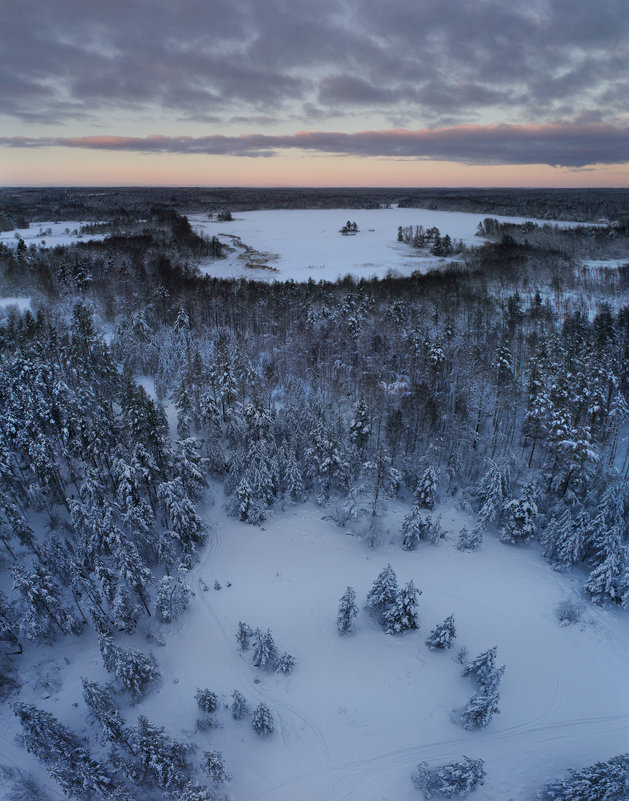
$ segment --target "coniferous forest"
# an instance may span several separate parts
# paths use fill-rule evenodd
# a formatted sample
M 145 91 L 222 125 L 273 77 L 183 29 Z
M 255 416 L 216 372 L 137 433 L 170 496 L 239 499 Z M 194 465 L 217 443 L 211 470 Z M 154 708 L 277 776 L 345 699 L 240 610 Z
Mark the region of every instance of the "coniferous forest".
M 583 225 L 566 229 L 542 223 L 499 223 L 491 214 L 492 196 L 433 200 L 479 210 L 479 246 L 448 251 L 437 267 L 405 277 L 273 282 L 212 277 L 198 267 L 223 259 L 228 243 L 197 233 L 186 215 L 194 208 L 218 215 L 228 207 L 221 195 L 169 199 L 166 191 L 133 196 L 102 189 L 82 240 L 48 249 L 17 238 L 0 245 L 1 296 L 31 298 L 27 309 L 6 308 L 0 321 L 0 692 L 25 748 L 46 771 L 36 775 L 8 764 L 7 798 L 49 799 L 57 788 L 70 799 L 238 799 L 228 788 L 244 765 L 224 763 L 219 730 L 244 719 L 260 744 L 276 738 L 282 710 L 235 690 L 224 699 L 212 687 L 192 689 L 198 716 L 186 740 L 142 712 L 142 702 L 164 682 L 158 633 L 184 624 L 195 591 L 190 576 L 208 552 L 216 510 L 261 531 L 277 516 L 314 507 L 370 556 L 374 583 L 366 600 L 343 581 L 329 610 L 330 626 L 351 649 L 360 605 L 377 633 L 411 637 L 428 592 L 394 572 L 378 551 L 393 544 L 404 553 L 454 541 L 458 549 L 482 560 L 485 540 L 496 540 L 511 553 L 536 552 L 539 564 L 577 580 L 580 601 L 560 609 L 558 627 L 597 607 L 612 616 L 629 615 L 629 220 L 622 216 L 628 193 L 597 199 L 544 194 L 542 217 L 582 219 Z M 93 653 L 74 703 L 86 724 L 79 729 L 53 713 L 25 680 L 22 670 L 83 643 Z M 502 707 L 501 681 L 511 670 L 489 642 L 486 653 L 457 656 L 471 697 L 456 719 L 459 730 L 485 729 Z M 537 788 L 544 799 L 626 799 L 629 756 L 609 754 Z M 299 654 L 271 630 L 274 621 L 242 621 L 229 637 L 255 674 L 299 672 Z M 419 759 L 408 788 L 418 797 L 460 797 L 485 781 L 483 759 L 463 755 L 438 765 Z M 45 220 L 55 203 L 67 213 L 72 197 L 47 190 L 3 197 L 5 228 Z M 440 619 L 426 624 L 416 640 L 437 657 L 456 652 L 462 629 L 446 607 Z M 413 198 L 371 190 L 347 203 L 347 193 L 319 197 L 320 205 L 358 208 L 379 202 L 414 206 Z M 543 202 L 535 196 L 501 192 L 496 213 L 532 214 Z M 454 507 L 470 521 L 464 529 L 446 532 L 438 511 Z M 286 206 L 285 191 L 250 198 L 247 204 Z M 216 747 L 202 753 L 195 740 L 210 730 Z M 393 531 L 389 510 L 403 510 Z M 600 221 L 601 207 L 619 219 Z M 206 597 L 229 591 L 218 583 Z M 237 191 L 231 190 L 229 208 L 237 208 Z

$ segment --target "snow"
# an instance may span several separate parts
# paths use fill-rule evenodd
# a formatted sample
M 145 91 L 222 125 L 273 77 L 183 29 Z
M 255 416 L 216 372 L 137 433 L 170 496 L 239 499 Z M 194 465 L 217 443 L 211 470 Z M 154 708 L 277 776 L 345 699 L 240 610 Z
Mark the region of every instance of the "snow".
M 460 240 L 470 246 L 482 244 L 482 239 L 475 236 L 478 224 L 488 215 L 409 208 L 385 209 L 265 210 L 238 213 L 232 222 L 218 222 L 203 215 L 190 215 L 189 220 L 195 230 L 207 236 L 215 235 L 224 243 L 234 247 L 233 237 L 239 237 L 242 243 L 265 255 L 269 269 L 251 269 L 244 265 L 249 260 L 240 246 L 225 259 L 207 261 L 201 264 L 201 272 L 218 277 L 244 277 L 257 280 L 278 281 L 336 280 L 349 274 L 356 278 L 383 277 L 391 271 L 406 276 L 415 271 L 425 271 L 451 260 L 417 254 L 411 246 L 397 242 L 397 226 L 423 225 L 425 229 L 437 226 L 442 235 L 449 234 L 452 239 Z M 359 234 L 344 236 L 338 231 L 348 220 L 358 222 Z M 500 221 L 519 223 L 525 222 L 527 218 L 497 216 Z M 571 227 L 582 223 L 542 221 L 564 227 Z
M 23 296 L 17 296 L 13 297 L 6 297 L 0 298 L 0 310 L 8 310 L 11 308 L 16 308 L 21 313 L 31 308 L 31 298 Z
M 209 541 L 187 579 L 194 592 L 190 609 L 172 625 L 149 624 L 156 635 L 150 642 L 140 635 L 117 637 L 118 644 L 154 652 L 163 677 L 141 703 L 124 709 L 131 723 L 142 713 L 173 736 L 196 743 L 198 760 L 205 750 L 221 750 L 233 779 L 226 788 L 232 801 L 377 801 L 409 801 L 420 798 L 410 783 L 410 775 L 420 760 L 435 766 L 467 755 L 485 760 L 488 778 L 476 796 L 483 801 L 528 801 L 543 783 L 572 766 L 582 766 L 626 750 L 629 704 L 625 670 L 629 654 L 629 622 L 623 613 L 587 605 L 580 624 L 560 627 L 555 608 L 566 598 L 580 599 L 577 578 L 554 572 L 540 558 L 536 546 L 508 547 L 488 533 L 480 550 L 466 554 L 455 549 L 458 531 L 473 522 L 450 505 L 436 508 L 449 539 L 408 553 L 399 547 L 400 523 L 410 506 L 396 501 L 388 513 L 389 540 L 374 549 L 324 518 L 326 510 L 312 504 L 295 506 L 272 517 L 261 530 L 229 518 L 217 505 L 205 511 L 210 529 Z M 81 676 L 107 682 L 93 631 L 78 638 L 64 638 L 44 653 L 30 647 L 20 659 L 21 699 L 48 709 L 74 729 L 95 738 L 97 727 L 88 719 L 81 691 Z M 506 670 L 501 686 L 500 712 L 485 730 L 465 731 L 456 718 L 477 686 L 462 676 L 457 651 L 465 645 L 471 658 L 495 645 Z M 419 602 L 420 630 L 390 636 L 364 612 L 365 597 L 382 568 L 390 562 L 401 586 L 412 579 L 422 592 Z M 270 627 L 279 651 L 289 650 L 298 662 L 291 676 L 258 671 L 251 666 L 251 652 L 240 652 L 234 637 L 239 620 L 264 630 Z M 262 700 L 273 710 L 275 733 L 263 739 L 252 732 L 249 719 L 234 722 L 228 709 L 234 688 L 245 694 L 251 710 Z M 0 761 L 44 776 L 36 761 L 13 745 L 19 725 L 6 705 L 1 715 Z M 219 727 L 195 733 L 197 687 L 217 692 L 223 706 L 217 715 Z M 348 584 L 355 589 L 360 610 L 351 635 L 339 636 L 336 627 L 338 603 Z M 431 651 L 424 643 L 431 629 L 453 613 L 458 634 L 450 651 Z
M 82 226 L 92 224 L 87 221 L 50 221 L 34 223 L 29 227 L 0 232 L 0 242 L 11 247 L 17 245 L 18 239 L 22 238 L 27 246 L 34 244 L 38 247 L 46 247 L 51 248 L 61 245 L 68 245 L 80 240 L 87 241 L 91 240 L 102 241 L 107 234 L 82 234 L 80 230 Z

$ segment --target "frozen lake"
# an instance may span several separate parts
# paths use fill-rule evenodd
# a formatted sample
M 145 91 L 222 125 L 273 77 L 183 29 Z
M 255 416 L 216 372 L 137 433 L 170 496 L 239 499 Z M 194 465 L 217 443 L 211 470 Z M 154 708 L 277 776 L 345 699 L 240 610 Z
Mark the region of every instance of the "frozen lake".
M 211 221 L 204 215 L 189 215 L 190 222 L 196 231 L 208 236 L 216 235 L 222 242 L 232 245 L 236 236 L 247 246 L 269 256 L 268 265 L 274 269 L 252 269 L 244 266 L 249 259 L 240 246 L 221 261 L 209 261 L 201 265 L 202 272 L 219 277 L 243 277 L 266 281 L 286 280 L 305 281 L 309 279 L 334 281 L 349 274 L 357 278 L 383 277 L 390 272 L 405 276 L 417 270 L 426 271 L 448 260 L 427 256 L 419 256 L 413 248 L 397 241 L 397 227 L 422 225 L 425 229 L 437 227 L 441 233 L 471 246 L 481 244 L 483 240 L 475 235 L 479 222 L 491 215 L 440 211 L 412 208 L 392 208 L 386 209 L 267 210 L 237 213 L 232 222 Z M 348 220 L 357 223 L 360 232 L 346 237 L 339 230 Z M 494 216 L 497 220 L 521 223 L 530 218 Z M 580 225 L 575 222 L 557 222 L 562 228 Z

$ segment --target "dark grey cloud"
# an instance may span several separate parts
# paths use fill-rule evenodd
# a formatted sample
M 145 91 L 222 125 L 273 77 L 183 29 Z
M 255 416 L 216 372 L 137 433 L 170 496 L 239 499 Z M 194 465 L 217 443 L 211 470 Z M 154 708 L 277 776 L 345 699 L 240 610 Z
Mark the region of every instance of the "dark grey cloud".
M 113 136 L 28 138 L 24 137 L 0 138 L 0 146 L 27 148 L 55 147 L 155 153 L 202 154 L 261 157 L 268 158 L 283 150 L 294 148 L 322 153 L 369 157 L 390 157 L 407 159 L 433 159 L 485 165 L 542 164 L 579 168 L 594 164 L 619 164 L 629 161 L 629 127 L 598 123 L 559 123 L 547 125 L 456 126 L 442 129 L 368 131 L 350 134 L 335 132 L 303 132 L 281 136 L 257 134 L 234 136 L 213 135 L 200 137 L 172 136 L 126 137 Z
M 0 40 L 0 86 L 3 100 L 0 112 L 28 122 L 107 117 L 113 110 L 145 117 L 158 110 L 180 118 L 228 121 L 234 117 L 309 118 L 314 108 L 320 119 L 368 109 L 389 120 L 406 114 L 422 124 L 447 119 L 473 119 L 476 113 L 496 120 L 551 121 L 569 107 L 574 114 L 594 109 L 615 114 L 629 113 L 629 95 L 623 90 L 629 68 L 629 17 L 626 0 L 530 0 L 525 5 L 496 0 L 335 0 L 304 3 L 286 0 L 110 0 L 106 3 L 66 0 L 44 3 L 4 0 Z

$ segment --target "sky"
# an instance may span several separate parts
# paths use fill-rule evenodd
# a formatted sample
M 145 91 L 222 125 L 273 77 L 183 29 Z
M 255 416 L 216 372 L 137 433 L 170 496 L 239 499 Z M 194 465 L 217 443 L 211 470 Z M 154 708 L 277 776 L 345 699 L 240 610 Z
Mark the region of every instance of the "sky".
M 626 0 L 367 0 L 16 0 L 0 0 L 0 185 L 397 186 L 629 186 L 629 8 Z

